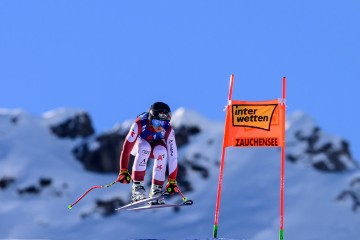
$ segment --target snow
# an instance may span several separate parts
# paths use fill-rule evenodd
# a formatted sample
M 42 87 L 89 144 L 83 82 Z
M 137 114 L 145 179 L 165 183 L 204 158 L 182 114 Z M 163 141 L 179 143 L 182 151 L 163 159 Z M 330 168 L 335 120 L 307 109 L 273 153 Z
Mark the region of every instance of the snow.
M 208 239 L 212 237 L 219 169 L 218 165 L 221 155 L 223 123 L 213 122 L 190 110 L 181 108 L 173 112 L 172 125 L 177 126 L 200 126 L 201 133 L 190 137 L 190 143 L 179 150 L 179 159 L 196 159 L 196 163 L 207 168 L 210 176 L 205 180 L 198 172 L 189 171 L 188 178 L 193 185 L 194 191 L 185 195 L 194 201 L 194 206 L 183 207 L 176 214 L 171 208 L 136 212 L 126 211 L 104 218 L 95 208 L 95 200 L 108 200 L 118 197 L 128 199 L 130 192 L 130 185 L 116 184 L 108 188 L 93 190 L 70 210 L 66 208 L 92 186 L 108 184 L 116 180 L 116 174 L 102 174 L 87 172 L 70 152 L 81 140 L 59 139 L 50 132 L 48 126 L 60 122 L 82 110 L 60 108 L 46 113 L 39 118 L 19 109 L 0 109 L 0 178 L 9 177 L 16 179 L 7 189 L 0 189 L 0 239 L 150 239 Z M 278 239 L 279 231 L 279 190 L 280 150 L 275 148 L 263 148 L 245 149 L 227 148 L 226 154 L 218 233 L 219 237 L 242 240 L 261 240 Z M 298 240 L 319 240 L 360 239 L 360 216 L 358 212 L 353 212 L 351 199 L 340 201 L 335 200 L 341 191 L 347 189 L 351 181 L 360 175 L 358 170 L 335 173 L 325 173 L 317 171 L 308 165 L 286 162 L 285 173 L 285 239 Z M 287 143 L 295 142 L 294 133 L 299 130 L 310 131 L 316 124 L 309 116 L 302 112 L 295 112 L 287 116 Z M 39 195 L 24 194 L 19 196 L 18 190 L 31 186 L 39 186 L 39 178 L 51 178 L 53 182 L 50 186 L 41 188 Z M 335 143 L 340 141 L 340 137 L 322 133 L 324 137 Z M 304 146 L 288 146 L 291 152 L 301 152 Z M 131 121 L 127 120 L 117 126 L 130 126 Z M 200 153 L 199 158 L 193 158 Z

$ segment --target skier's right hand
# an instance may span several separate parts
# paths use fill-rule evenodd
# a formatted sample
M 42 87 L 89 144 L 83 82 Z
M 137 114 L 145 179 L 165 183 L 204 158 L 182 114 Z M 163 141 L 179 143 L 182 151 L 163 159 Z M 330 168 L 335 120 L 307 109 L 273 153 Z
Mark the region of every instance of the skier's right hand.
M 129 184 L 131 180 L 131 177 L 127 169 L 124 169 L 120 170 L 120 172 L 118 176 L 117 181 L 124 184 Z

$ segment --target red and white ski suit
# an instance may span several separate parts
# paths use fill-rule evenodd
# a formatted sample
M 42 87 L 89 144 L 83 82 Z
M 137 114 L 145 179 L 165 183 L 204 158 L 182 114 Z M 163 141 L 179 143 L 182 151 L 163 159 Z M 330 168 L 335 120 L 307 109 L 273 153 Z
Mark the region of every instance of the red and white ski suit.
M 132 168 L 132 177 L 133 181 L 143 181 L 146 173 L 147 160 L 150 158 L 154 160 L 152 175 L 152 183 L 158 185 L 163 185 L 165 181 L 165 177 L 167 162 L 168 160 L 169 179 L 175 179 L 176 181 L 178 167 L 177 164 L 177 148 L 174 131 L 170 125 L 162 130 L 161 132 L 156 132 L 149 123 L 148 118 L 148 113 L 139 116 L 132 125 L 129 132 L 126 137 L 120 157 L 120 169 L 123 170 L 128 169 L 129 158 L 131 154 L 135 156 L 134 162 Z

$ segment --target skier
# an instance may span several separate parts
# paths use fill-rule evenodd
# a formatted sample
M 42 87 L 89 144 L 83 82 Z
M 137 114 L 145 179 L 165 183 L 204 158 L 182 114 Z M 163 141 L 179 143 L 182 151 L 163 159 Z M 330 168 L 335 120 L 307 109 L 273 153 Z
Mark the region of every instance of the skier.
M 131 201 L 135 202 L 146 198 L 146 191 L 144 185 L 144 179 L 146 172 L 147 161 L 150 157 L 154 162 L 152 173 L 152 182 L 149 197 L 153 197 L 162 194 L 162 188 L 165 181 L 165 174 L 168 160 L 168 168 L 169 172 L 168 181 L 165 189 L 169 194 L 173 194 L 178 191 L 177 181 L 176 180 L 178 167 L 177 166 L 177 148 L 174 131 L 170 125 L 171 113 L 170 107 L 166 103 L 160 102 L 156 102 L 150 106 L 149 111 L 139 115 L 131 127 L 129 132 L 126 137 L 120 157 L 120 171 L 117 180 L 124 184 L 128 184 L 133 181 L 132 190 Z M 135 156 L 134 162 L 132 168 L 132 177 L 128 171 L 128 166 L 130 154 Z M 164 197 L 151 202 L 151 204 L 164 204 Z

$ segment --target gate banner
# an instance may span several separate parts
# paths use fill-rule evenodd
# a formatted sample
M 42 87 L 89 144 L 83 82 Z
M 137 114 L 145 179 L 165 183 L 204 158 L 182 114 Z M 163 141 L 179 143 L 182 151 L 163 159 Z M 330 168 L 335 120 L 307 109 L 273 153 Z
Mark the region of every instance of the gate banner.
M 284 106 L 281 102 L 281 99 L 262 101 L 253 101 L 255 102 L 230 100 L 227 108 L 226 121 L 224 140 L 224 146 L 226 147 L 230 146 L 237 147 L 279 147 L 283 146 L 283 142 L 282 126 L 284 120 L 281 113 Z

